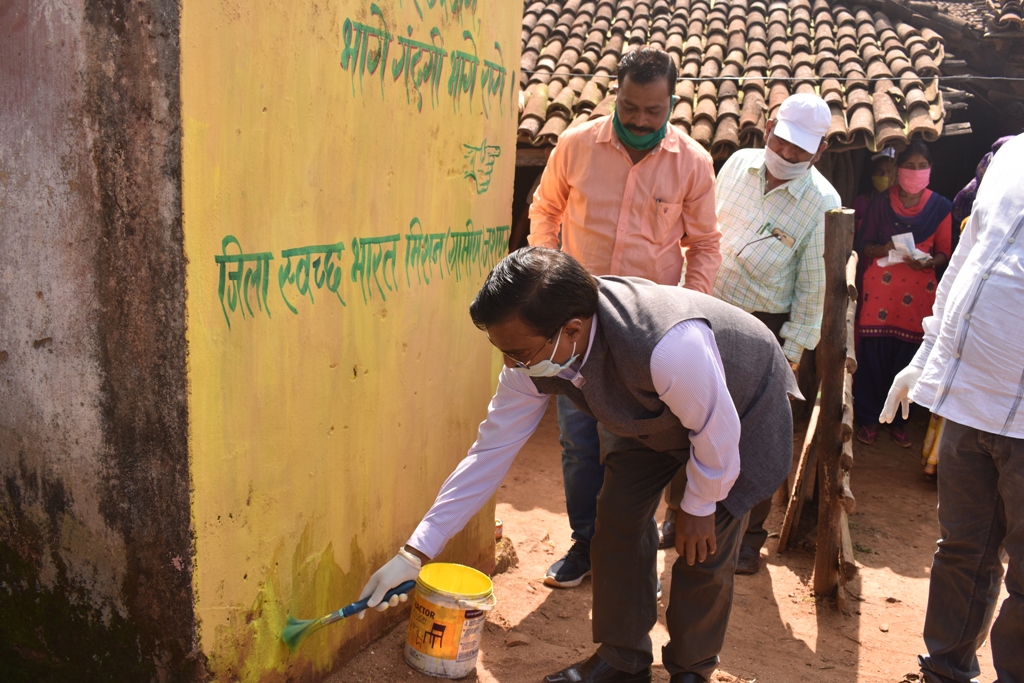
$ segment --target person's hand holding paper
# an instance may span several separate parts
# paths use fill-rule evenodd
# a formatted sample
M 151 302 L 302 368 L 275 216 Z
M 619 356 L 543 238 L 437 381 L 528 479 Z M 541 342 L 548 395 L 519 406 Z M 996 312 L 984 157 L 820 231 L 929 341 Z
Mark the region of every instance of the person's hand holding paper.
M 916 248 L 912 232 L 908 232 L 895 235 L 891 238 L 895 249 L 890 250 L 887 256 L 883 257 L 878 260 L 878 265 L 884 267 L 905 262 L 904 257 L 908 256 L 917 261 L 926 261 L 930 256 L 926 253 Z

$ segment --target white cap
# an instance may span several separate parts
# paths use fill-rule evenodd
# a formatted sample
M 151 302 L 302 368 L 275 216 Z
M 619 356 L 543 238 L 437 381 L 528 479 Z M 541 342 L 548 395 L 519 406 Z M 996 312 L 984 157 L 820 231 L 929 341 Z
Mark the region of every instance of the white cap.
M 812 154 L 817 152 L 821 141 L 831 126 L 831 113 L 828 105 L 821 97 L 808 93 L 793 94 L 782 102 L 777 114 L 773 133 Z

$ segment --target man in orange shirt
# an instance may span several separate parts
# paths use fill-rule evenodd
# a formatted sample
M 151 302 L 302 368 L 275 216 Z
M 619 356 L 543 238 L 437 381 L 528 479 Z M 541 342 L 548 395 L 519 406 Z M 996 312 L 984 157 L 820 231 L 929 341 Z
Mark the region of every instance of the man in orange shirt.
M 665 285 L 678 286 L 685 261 L 685 287 L 705 293 L 711 291 L 721 259 L 715 208 L 715 180 L 711 156 L 696 142 L 669 123 L 677 74 L 676 66 L 667 52 L 646 46 L 625 54 L 618 67 L 618 90 L 614 115 L 585 123 L 563 135 L 548 160 L 530 210 L 530 245 L 561 249 L 578 260 L 594 275 L 638 276 Z M 557 402 L 567 509 L 574 543 L 566 555 L 552 565 L 545 578 L 546 585 L 564 588 L 578 586 L 591 570 L 589 545 L 595 530 L 597 496 L 604 478 L 596 420 L 579 410 L 561 395 Z M 687 520 L 676 518 L 676 534 L 688 534 Z

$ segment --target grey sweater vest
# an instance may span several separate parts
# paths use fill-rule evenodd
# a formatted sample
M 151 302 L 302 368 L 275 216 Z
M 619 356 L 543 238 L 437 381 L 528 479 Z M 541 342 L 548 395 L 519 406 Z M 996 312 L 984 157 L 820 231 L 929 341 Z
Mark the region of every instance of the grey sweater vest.
M 711 326 L 724 366 L 727 386 L 741 420 L 740 454 L 741 472 L 723 505 L 738 519 L 757 503 L 771 496 L 789 473 L 792 457 L 792 417 L 787 393 L 800 396 L 787 361 L 773 334 L 756 318 L 718 299 L 682 288 L 658 285 L 640 278 L 599 277 L 598 327 L 582 373 L 585 380 L 580 388 L 561 378 L 532 378 L 539 392 L 564 395 L 600 423 L 602 454 L 643 448 L 668 453 L 686 463 L 689 457 L 689 431 L 659 398 L 650 373 L 650 360 L 655 347 L 672 326 L 689 319 L 703 319 Z

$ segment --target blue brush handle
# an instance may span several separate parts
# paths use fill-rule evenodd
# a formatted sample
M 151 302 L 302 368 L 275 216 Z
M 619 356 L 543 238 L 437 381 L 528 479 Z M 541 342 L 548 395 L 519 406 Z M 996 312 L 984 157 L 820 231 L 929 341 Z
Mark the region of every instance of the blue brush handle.
M 366 609 L 369 597 L 364 599 L 350 604 L 340 609 L 335 613 L 341 618 L 352 616 Z M 396 595 L 407 594 L 413 590 L 416 586 L 416 581 L 411 580 L 401 584 L 386 592 L 381 602 L 386 602 Z

